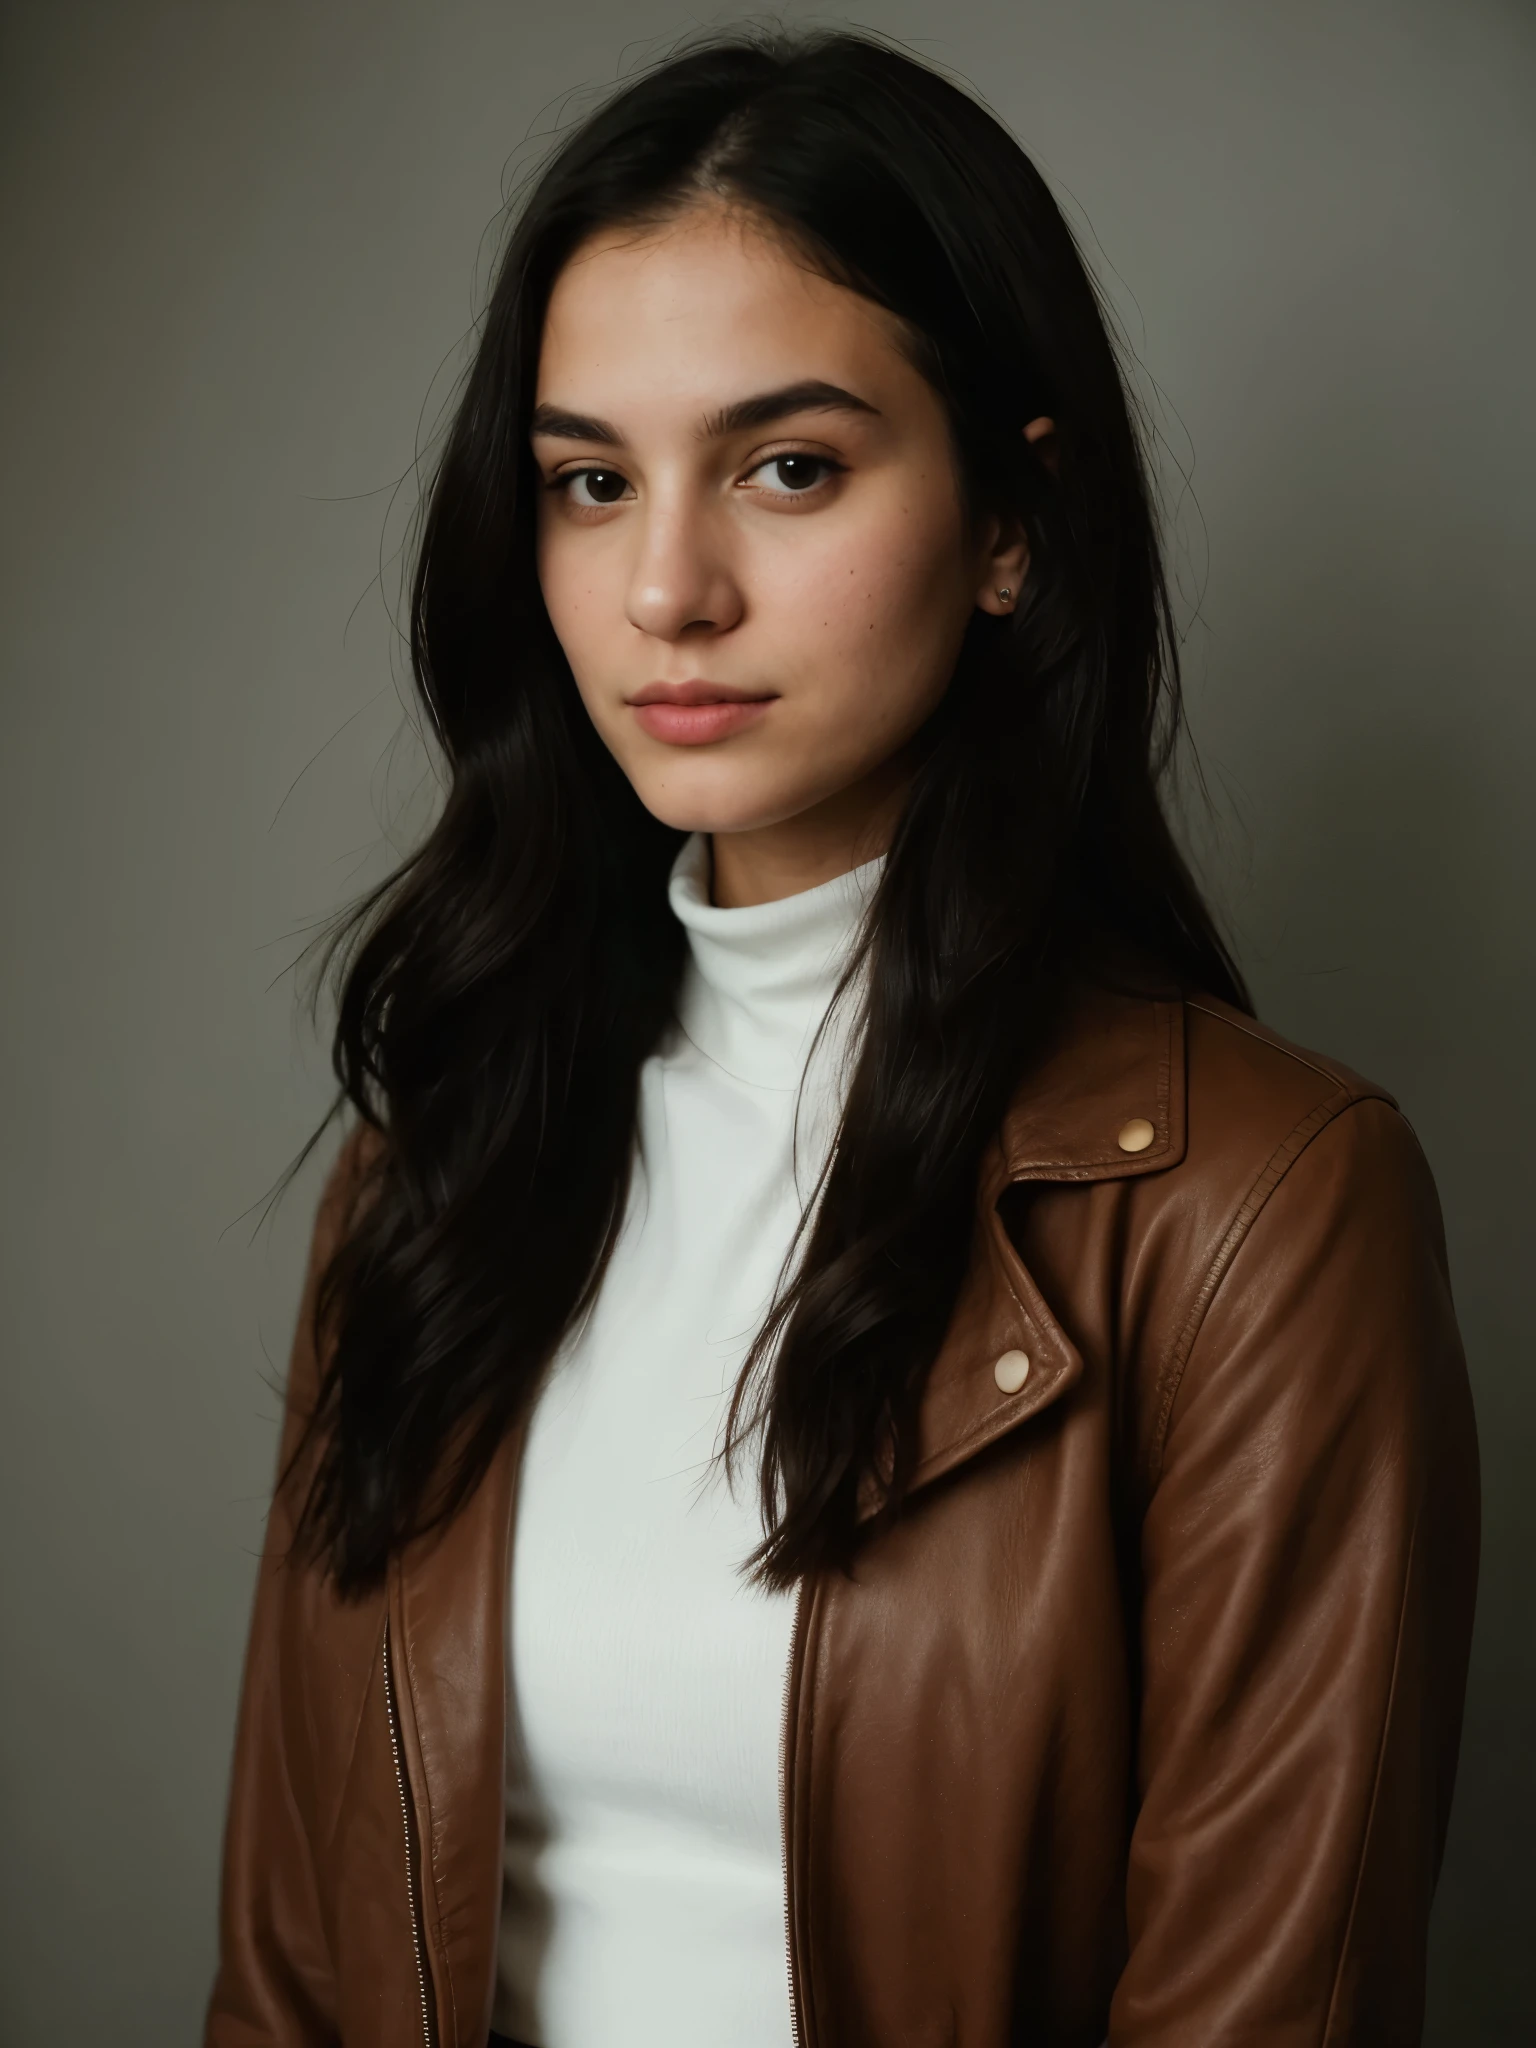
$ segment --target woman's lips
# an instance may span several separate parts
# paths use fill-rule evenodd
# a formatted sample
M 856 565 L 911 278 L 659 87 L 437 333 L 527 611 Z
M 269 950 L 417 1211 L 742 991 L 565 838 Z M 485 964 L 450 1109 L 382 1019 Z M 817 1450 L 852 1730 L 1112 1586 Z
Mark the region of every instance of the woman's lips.
M 719 698 L 693 704 L 661 699 L 631 705 L 637 721 L 649 736 L 673 745 L 697 745 L 715 741 L 751 726 L 764 715 L 773 698 Z

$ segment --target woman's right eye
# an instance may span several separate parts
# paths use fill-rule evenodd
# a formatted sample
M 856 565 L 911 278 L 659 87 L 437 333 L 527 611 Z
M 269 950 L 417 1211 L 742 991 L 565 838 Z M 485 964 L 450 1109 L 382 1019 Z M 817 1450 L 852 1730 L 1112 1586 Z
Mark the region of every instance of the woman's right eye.
M 591 468 L 567 473 L 557 480 L 575 504 L 591 508 L 612 505 L 620 500 L 628 488 L 626 479 L 619 472 L 598 468 Z

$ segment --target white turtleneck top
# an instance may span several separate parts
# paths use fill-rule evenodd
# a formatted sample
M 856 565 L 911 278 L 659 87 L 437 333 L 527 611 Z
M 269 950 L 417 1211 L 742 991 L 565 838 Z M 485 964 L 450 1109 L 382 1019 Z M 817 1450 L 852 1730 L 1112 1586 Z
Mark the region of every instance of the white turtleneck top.
M 741 1470 L 732 1494 L 713 1459 L 737 1371 L 769 1305 L 802 1208 L 812 1192 L 841 1108 L 857 998 L 840 1002 L 807 1070 L 807 1058 L 882 864 L 874 861 L 815 889 L 768 904 L 723 910 L 709 903 L 709 841 L 694 834 L 678 853 L 668 892 L 689 944 L 676 1024 L 641 1070 L 635 1167 L 621 1234 L 591 1312 L 560 1346 L 530 1423 L 517 1509 L 512 1568 L 506 1852 L 496 2031 L 541 2048 L 789 2048 L 791 2029 L 785 1938 L 779 1778 L 781 1723 L 794 1603 L 745 1586 L 738 1569 L 761 1536 L 754 1469 Z

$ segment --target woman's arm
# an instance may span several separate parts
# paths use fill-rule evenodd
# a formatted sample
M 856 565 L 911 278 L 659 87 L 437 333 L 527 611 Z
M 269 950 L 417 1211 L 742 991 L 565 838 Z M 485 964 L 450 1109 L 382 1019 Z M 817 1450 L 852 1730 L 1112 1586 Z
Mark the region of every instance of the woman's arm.
M 1144 1612 L 1139 1804 L 1128 1877 L 1129 1959 L 1112 2005 L 1111 2048 L 1214 2044 L 1390 2048 L 1420 2040 L 1427 1916 L 1445 1837 L 1460 1727 L 1478 1553 L 1478 1465 L 1471 1401 L 1453 1312 L 1438 1205 L 1429 1172 L 1409 1126 L 1386 1102 L 1366 1099 L 1342 1111 L 1259 1186 L 1229 1236 L 1185 1361 L 1170 1360 L 1163 1399 L 1169 1419 L 1143 1531 Z

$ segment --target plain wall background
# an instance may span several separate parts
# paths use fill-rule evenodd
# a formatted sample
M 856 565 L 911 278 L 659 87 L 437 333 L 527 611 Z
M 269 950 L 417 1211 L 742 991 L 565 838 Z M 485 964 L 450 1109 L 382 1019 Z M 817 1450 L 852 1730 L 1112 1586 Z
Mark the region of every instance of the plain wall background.
M 259 1230 L 260 1202 L 326 1102 L 325 1060 L 294 1022 L 292 965 L 306 933 L 388 860 L 384 829 L 421 776 L 402 722 L 387 603 L 424 401 L 442 399 L 481 286 L 505 168 L 571 89 L 600 85 L 707 16 L 651 0 L 38 4 L 10 5 L 0 27 L 0 349 L 3 353 L 0 827 L 4 1403 L 0 1424 L 1 2039 L 8 2044 L 192 2041 L 211 1968 L 218 1845 L 236 1684 L 314 1172 Z M 1485 1447 L 1486 1559 L 1457 1807 L 1434 1927 L 1430 2038 L 1462 2048 L 1533 2040 L 1533 1625 L 1532 1148 L 1533 312 L 1536 17 L 1486 0 L 1339 5 L 1231 0 L 866 0 L 858 17 L 979 83 L 1064 196 L 1159 398 L 1170 473 L 1194 472 L 1175 519 L 1195 733 L 1223 820 L 1201 835 L 1267 1020 L 1386 1081 L 1415 1121 L 1440 1181 Z

